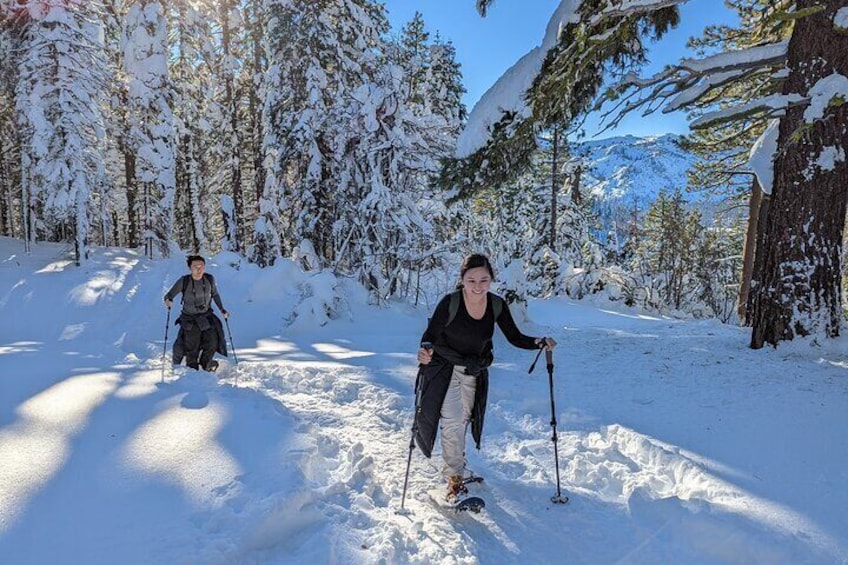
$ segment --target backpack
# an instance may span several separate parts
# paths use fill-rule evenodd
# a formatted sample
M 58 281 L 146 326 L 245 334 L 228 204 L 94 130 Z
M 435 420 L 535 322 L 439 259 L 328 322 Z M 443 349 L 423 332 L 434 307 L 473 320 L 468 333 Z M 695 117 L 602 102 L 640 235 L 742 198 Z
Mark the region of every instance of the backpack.
M 462 290 L 457 290 L 450 294 L 449 315 L 445 327 L 447 327 L 455 318 L 459 309 L 461 294 Z M 495 323 L 498 319 L 503 309 L 503 300 L 499 295 L 492 294 L 492 307 Z

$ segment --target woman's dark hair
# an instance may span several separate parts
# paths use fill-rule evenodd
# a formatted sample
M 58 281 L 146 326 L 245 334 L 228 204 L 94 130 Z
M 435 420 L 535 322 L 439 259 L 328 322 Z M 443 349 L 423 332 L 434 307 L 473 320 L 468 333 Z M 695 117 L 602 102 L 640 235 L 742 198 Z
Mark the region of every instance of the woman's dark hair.
M 205 260 L 202 256 L 198 255 L 189 255 L 187 258 L 186 262 L 188 267 L 190 268 L 192 263 L 195 261 L 200 261 L 204 263 L 205 265 Z
M 490 261 L 484 254 L 471 254 L 465 258 L 462 264 L 460 272 L 460 280 L 459 287 L 461 287 L 461 280 L 468 270 L 480 267 L 485 267 L 494 281 L 495 277 L 494 271 Z

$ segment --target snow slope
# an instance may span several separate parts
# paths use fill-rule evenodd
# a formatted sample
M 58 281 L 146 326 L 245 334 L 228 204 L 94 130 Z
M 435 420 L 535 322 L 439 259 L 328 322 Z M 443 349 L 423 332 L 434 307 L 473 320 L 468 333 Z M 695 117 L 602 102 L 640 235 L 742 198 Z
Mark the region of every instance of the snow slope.
M 76 269 L 61 246 L 41 244 L 27 257 L 19 241 L 0 241 L 0 457 L 0 556 L 9 563 L 848 563 L 848 435 L 848 358 L 845 338 L 818 348 L 802 342 L 756 352 L 747 348 L 747 331 L 709 321 L 678 321 L 562 299 L 530 303 L 526 332 L 557 337 L 554 372 L 562 487 L 572 499 L 565 507 L 547 502 L 555 490 L 548 381 L 543 365 L 527 376 L 532 353 L 510 348 L 498 334 L 483 449 L 469 454 L 470 466 L 487 481 L 475 491 L 488 501 L 485 513 L 453 515 L 435 505 L 426 492 L 439 484 L 437 464 L 414 452 L 405 514 L 398 514 L 409 442 L 416 345 L 429 312 L 400 304 L 384 309 L 369 307 L 360 291 L 341 282 L 346 314 L 322 326 L 322 313 L 302 308 L 328 284 L 284 261 L 264 271 L 223 254 L 208 261 L 228 310 L 239 363 L 227 360 L 220 377 L 161 365 L 166 313 L 160 298 L 184 268 L 181 259 L 149 261 L 129 250 L 96 250 L 91 263 Z

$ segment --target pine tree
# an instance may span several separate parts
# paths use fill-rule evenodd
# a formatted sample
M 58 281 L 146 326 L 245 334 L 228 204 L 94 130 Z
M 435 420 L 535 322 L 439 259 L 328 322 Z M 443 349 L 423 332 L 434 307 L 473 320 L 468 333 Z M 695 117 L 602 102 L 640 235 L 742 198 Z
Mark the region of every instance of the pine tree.
M 216 217 L 209 204 L 212 200 L 211 163 L 217 164 L 221 160 L 209 148 L 213 146 L 219 129 L 211 125 L 215 105 L 209 96 L 218 82 L 212 70 L 215 65 L 215 47 L 211 40 L 216 7 L 209 1 L 193 3 L 177 3 L 170 12 L 171 42 L 169 72 L 174 84 L 174 119 L 176 142 L 175 200 L 174 204 L 176 240 L 181 247 L 200 252 L 209 248 L 207 220 Z
M 454 141 L 467 116 L 467 109 L 461 100 L 466 91 L 463 84 L 460 64 L 456 60 L 456 51 L 454 45 L 449 41 L 442 40 L 437 34 L 435 40 L 429 47 L 430 65 L 427 71 L 425 105 L 431 113 L 443 118 L 448 132 Z
M 58 3 L 32 5 L 23 33 L 21 47 L 23 53 L 16 91 L 17 116 L 22 138 L 23 165 L 26 170 L 26 196 L 30 213 L 42 218 L 33 231 L 49 239 L 73 241 L 77 265 L 87 258 L 90 227 L 90 200 L 100 178 L 99 167 L 102 157 L 100 142 L 103 127 L 99 94 L 104 82 L 101 73 L 104 65 L 100 58 L 102 51 L 96 21 L 97 2 L 90 2 L 83 5 Z
M 169 243 L 173 237 L 175 176 L 174 120 L 171 104 L 173 96 L 168 70 L 168 49 L 165 11 L 159 0 L 141 0 L 130 7 L 125 20 L 124 42 L 126 46 L 125 71 L 129 81 L 128 107 L 131 136 L 131 147 L 135 152 L 135 179 L 138 184 L 141 201 L 137 203 L 143 223 L 142 238 L 147 256 L 152 257 L 157 249 L 162 255 L 169 255 Z
M 637 269 L 650 292 L 647 298 L 649 306 L 659 307 L 663 304 L 678 310 L 682 309 L 691 299 L 696 288 L 692 284 L 690 275 L 695 269 L 695 258 L 702 231 L 700 213 L 696 210 L 689 211 L 679 189 L 672 196 L 662 191 L 647 212 L 643 224 L 640 238 L 641 244 L 636 253 L 635 261 L 638 265 Z
M 241 46 L 233 28 L 241 18 L 240 9 L 233 0 L 219 0 L 219 19 L 221 30 L 221 53 L 220 70 L 223 86 L 220 104 L 222 112 L 221 129 L 221 147 L 223 159 L 220 182 L 228 188 L 224 191 L 232 203 L 232 227 L 226 230 L 222 247 L 226 250 L 241 252 L 245 251 L 245 241 L 247 230 L 245 214 L 242 181 L 243 157 L 242 153 L 243 137 L 240 110 L 240 101 L 236 89 L 238 81 L 237 74 L 242 59 Z
M 291 1 L 269 0 L 269 60 L 276 83 L 267 85 L 266 92 L 275 91 L 275 97 L 266 113 L 268 117 L 266 140 L 275 140 L 277 147 L 264 146 L 274 158 L 273 176 L 283 195 L 285 212 L 282 222 L 287 228 L 284 241 L 290 249 L 296 247 L 304 240 L 310 240 L 319 257 L 328 265 L 336 261 L 334 221 L 341 216 L 338 206 L 344 201 L 337 196 L 340 163 L 355 144 L 358 132 L 346 127 L 346 120 L 356 113 L 347 108 L 353 91 L 372 77 L 383 34 L 389 29 L 383 6 L 371 0 L 297 0 Z
M 392 59 L 403 68 L 404 83 L 408 90 L 407 103 L 418 115 L 427 109 L 429 83 L 428 78 L 431 66 L 431 52 L 428 44 L 429 34 L 425 29 L 423 15 L 416 10 L 412 20 L 402 27 L 397 53 Z
M 263 97 L 265 78 L 268 70 L 263 42 L 265 37 L 267 16 L 265 2 L 261 0 L 251 0 L 245 4 L 244 10 L 247 32 L 246 42 L 249 47 L 250 56 L 246 58 L 245 78 L 248 101 L 247 110 L 247 119 L 250 125 L 249 146 L 251 173 L 251 185 L 255 211 L 253 227 L 252 243 L 248 246 L 247 255 L 251 261 L 261 266 L 273 265 L 280 252 L 278 218 L 278 201 L 274 198 L 269 200 L 266 196 L 266 182 L 268 175 L 266 168 L 264 144 L 265 128 Z
M 0 10 L 0 233 L 7 236 L 25 239 L 21 215 L 21 205 L 19 193 L 21 173 L 20 166 L 20 140 L 17 129 L 14 111 L 14 86 L 17 82 L 17 60 L 16 51 L 17 33 L 19 26 L 14 17 L 14 12 L 6 13 Z
M 526 168 L 535 151 L 537 132 L 555 125 L 566 128 L 573 126 L 589 111 L 607 75 L 637 67 L 647 59 L 643 38 L 658 39 L 679 21 L 678 8 L 667 1 L 657 1 L 622 4 L 616 0 L 584 0 L 577 9 L 578 21 L 564 22 L 556 45 L 549 50 L 532 85 L 526 94 L 530 107 L 527 112 L 508 111 L 492 128 L 491 135 L 485 146 L 466 157 L 447 161 L 438 181 L 444 186 L 455 188 L 462 195 L 479 190 L 483 187 L 501 184 Z M 483 13 L 491 2 L 480 0 L 478 7 Z

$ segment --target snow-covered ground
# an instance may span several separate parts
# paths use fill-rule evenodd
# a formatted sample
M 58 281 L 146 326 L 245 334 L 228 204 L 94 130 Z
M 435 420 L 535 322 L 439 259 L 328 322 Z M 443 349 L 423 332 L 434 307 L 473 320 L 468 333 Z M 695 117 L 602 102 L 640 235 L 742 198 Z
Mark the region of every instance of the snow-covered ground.
M 264 271 L 222 255 L 208 262 L 228 309 L 239 363 L 228 360 L 220 377 L 161 365 L 166 313 L 160 297 L 185 269 L 181 258 L 153 262 L 126 250 L 99 250 L 84 268 L 73 267 L 64 247 L 43 244 L 24 256 L 20 242 L 0 238 L 0 560 L 3 564 L 111 563 L 848 563 L 848 341 L 843 338 L 818 348 L 802 342 L 760 351 L 747 349 L 748 331 L 712 322 L 665 319 L 604 305 L 562 299 L 530 303 L 525 331 L 556 337 L 554 372 L 562 487 L 572 499 L 565 507 L 548 502 L 556 490 L 547 374 L 543 365 L 527 375 L 533 353 L 509 347 L 498 333 L 483 451 L 468 454 L 472 468 L 487 479 L 476 491 L 489 504 L 483 513 L 454 515 L 434 504 L 426 492 L 440 483 L 437 463 L 414 451 L 406 514 L 399 514 L 412 411 L 416 345 L 429 311 L 397 304 L 383 310 L 367 306 L 361 292 L 345 290 L 347 314 L 322 326 L 304 305 L 327 288 L 327 277 L 302 274 L 287 260 Z

